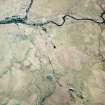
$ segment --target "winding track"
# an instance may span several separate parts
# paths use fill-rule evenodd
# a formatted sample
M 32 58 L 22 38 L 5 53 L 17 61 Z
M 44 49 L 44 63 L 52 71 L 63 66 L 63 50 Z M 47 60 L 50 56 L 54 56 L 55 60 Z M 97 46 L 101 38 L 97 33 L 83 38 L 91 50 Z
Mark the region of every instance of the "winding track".
M 1 20 L 0 19 L 0 24 L 13 24 L 13 23 L 17 25 L 20 24 L 22 24 L 32 26 L 40 26 L 41 27 L 49 24 L 53 24 L 57 26 L 63 26 L 65 24 L 67 16 L 70 20 L 70 18 L 77 21 L 90 21 L 100 25 L 101 24 L 105 24 L 105 20 L 104 15 L 105 15 L 105 11 L 103 11 L 100 15 L 100 19 L 101 17 L 102 21 L 98 21 L 92 18 L 78 18 L 74 16 L 70 15 L 66 15 L 62 16 L 62 22 L 61 23 L 57 23 L 57 22 L 50 20 L 45 21 L 47 22 L 38 22 L 40 23 L 28 21 L 28 15 L 31 8 L 34 0 L 30 0 L 30 2 L 27 8 L 26 9 L 26 15 L 24 17 L 16 16 L 6 17 L 5 19 Z

